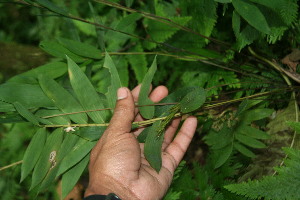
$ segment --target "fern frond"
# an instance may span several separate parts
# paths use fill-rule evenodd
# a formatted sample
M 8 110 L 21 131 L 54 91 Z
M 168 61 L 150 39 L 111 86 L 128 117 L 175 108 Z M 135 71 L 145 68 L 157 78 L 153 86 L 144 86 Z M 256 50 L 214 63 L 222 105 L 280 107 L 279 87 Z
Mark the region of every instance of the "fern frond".
M 265 176 L 262 180 L 258 181 L 259 180 L 250 181 L 238 184 L 232 184 L 224 186 L 227 190 L 237 194 L 243 195 L 252 199 L 257 199 L 261 198 L 273 200 L 292 199 L 300 199 L 300 175 L 299 177 L 300 171 L 300 150 L 286 148 L 285 151 L 289 158 L 289 159 L 285 161 L 286 166 L 276 169 L 279 175 L 275 176 Z

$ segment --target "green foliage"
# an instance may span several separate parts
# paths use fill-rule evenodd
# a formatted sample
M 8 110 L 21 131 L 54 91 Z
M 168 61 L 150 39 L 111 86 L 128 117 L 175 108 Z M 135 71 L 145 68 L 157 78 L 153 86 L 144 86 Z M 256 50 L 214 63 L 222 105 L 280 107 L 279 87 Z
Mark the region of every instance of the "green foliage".
M 265 178 L 261 181 L 252 181 L 239 185 L 229 185 L 239 196 L 224 189 L 224 185 L 239 182 L 239 177 L 247 174 L 248 166 L 270 143 L 276 136 L 272 135 L 276 127 L 276 134 L 287 130 L 286 126 L 277 128 L 276 117 L 268 135 L 265 131 L 266 118 L 276 109 L 286 107 L 286 99 L 290 99 L 290 93 L 277 87 L 286 87 L 280 74 L 271 70 L 269 66 L 259 62 L 243 50 L 247 45 L 260 50 L 262 55 L 267 55 L 270 59 L 280 60 L 290 49 L 299 47 L 298 0 L 292 0 L 213 0 L 131 1 L 113 1 L 121 4 L 108 6 L 106 1 L 89 2 L 49 0 L 37 0 L 34 4 L 45 8 L 31 7 L 17 5 L 0 4 L 0 41 L 33 44 L 40 44 L 40 48 L 52 56 L 46 64 L 38 67 L 29 65 L 30 70 L 13 77 L 0 86 L 0 128 L 5 127 L 1 137 L 0 161 L 5 165 L 22 159 L 22 155 L 15 152 L 25 152 L 22 168 L 15 167 L 16 172 L 12 176 L 4 170 L 4 178 L 0 180 L 0 190 L 4 199 L 13 199 L 22 198 L 29 188 L 30 180 L 25 178 L 32 174 L 32 187 L 36 188 L 23 198 L 32 199 L 39 193 L 38 199 L 55 199 L 52 193 L 42 193 L 46 189 L 51 188 L 55 180 L 62 179 L 62 197 L 66 196 L 82 175 L 87 165 L 90 151 L 103 133 L 111 117 L 112 112 L 103 109 L 115 107 L 117 89 L 122 86 L 133 88 L 138 83 L 142 83 L 140 96 L 138 102 L 139 108 L 147 123 L 134 123 L 132 129 L 148 125 L 138 137 L 139 142 L 145 143 L 145 154 L 152 167 L 158 171 L 161 167 L 161 147 L 165 130 L 175 116 L 192 113 L 198 116 L 199 124 L 191 149 L 196 152 L 195 146 L 201 148 L 204 165 L 194 164 L 190 167 L 181 165 L 175 175 L 174 181 L 165 199 L 241 199 L 261 197 L 270 198 L 275 194 L 284 195 L 278 184 L 284 184 L 284 190 L 294 181 L 296 186 L 296 153 L 290 149 L 291 159 L 287 161 L 287 166 L 279 169 L 278 176 Z M 151 81 L 153 87 L 160 84 L 167 85 L 171 93 L 161 101 L 159 106 L 144 106 L 154 103 L 148 98 Z M 269 96 L 243 102 L 237 110 L 229 104 L 262 92 Z M 18 60 L 20 52 L 15 55 L 3 55 L 12 58 L 8 63 Z M 289 121 L 289 125 L 299 132 L 298 123 Z M 186 157 L 192 162 L 199 159 L 199 154 L 190 159 L 190 151 Z M 271 188 L 270 194 L 263 193 L 260 187 Z M 25 189 L 20 189 L 19 182 L 20 173 Z M 7 189 L 6 180 L 11 184 L 11 190 Z M 284 196 L 290 200 L 296 196 Z M 11 126 L 3 123 L 18 123 Z M 159 62 L 153 61 L 155 54 Z M 9 64 L 9 71 L 15 65 Z M 151 68 L 147 69 L 148 64 L 152 62 Z M 29 143 L 28 149 L 23 148 Z M 155 121 L 160 116 L 162 120 Z M 295 112 L 294 105 L 291 112 Z M 125 5 L 131 8 L 121 7 Z
M 265 109 L 260 108 L 251 110 L 245 106 L 245 102 L 242 102 L 236 114 L 228 113 L 226 121 L 224 123 L 224 119 L 219 119 L 219 121 L 216 121 L 209 132 L 204 138 L 206 142 L 211 148 L 214 151 L 212 156 L 216 157 L 215 164 L 215 168 L 222 166 L 232 154 L 234 149 L 247 157 L 253 158 L 256 155 L 248 148 L 266 148 L 266 145 L 258 140 L 263 139 L 268 139 L 269 135 L 261 130 L 251 127 L 251 123 L 255 121 L 260 120 L 269 116 L 274 111 L 270 109 Z M 218 140 L 221 136 L 222 140 Z
M 264 179 L 258 180 L 250 181 L 237 184 L 226 185 L 225 188 L 232 192 L 248 197 L 251 199 L 262 199 L 260 198 L 276 200 L 283 199 L 300 199 L 299 188 L 300 184 L 299 175 L 300 167 L 299 169 L 300 157 L 300 151 L 295 149 L 285 148 L 285 152 L 289 157 L 289 159 L 285 160 L 285 166 L 280 167 L 275 169 L 278 175 L 274 176 L 269 176 L 262 178 Z

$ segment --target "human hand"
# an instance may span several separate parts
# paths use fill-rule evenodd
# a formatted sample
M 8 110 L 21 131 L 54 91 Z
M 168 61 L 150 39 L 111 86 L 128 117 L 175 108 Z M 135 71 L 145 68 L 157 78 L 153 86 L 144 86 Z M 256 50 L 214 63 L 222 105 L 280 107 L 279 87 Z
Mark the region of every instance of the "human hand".
M 126 88 L 120 88 L 118 91 L 118 99 L 110 124 L 92 151 L 90 156 L 89 173 L 89 185 L 86 191 L 85 196 L 96 194 L 106 195 L 110 193 L 114 193 L 124 200 L 128 199 L 133 200 L 152 200 L 161 199 L 167 191 L 171 183 L 174 172 L 186 151 L 192 139 L 197 125 L 197 121 L 195 117 L 190 117 L 186 119 L 174 140 L 173 139 L 181 119 L 175 119 L 166 130 L 164 138 L 164 142 L 162 148 L 162 167 L 159 174 L 150 166 L 143 153 L 144 145 L 139 143 L 136 138 L 141 130 L 131 132 L 131 125 L 134 120 L 138 121 L 142 119 L 135 107 L 134 101 L 137 101 L 140 87 L 139 86 L 131 92 Z M 160 86 L 153 90 L 149 97 L 153 102 L 157 102 L 167 96 L 168 92 L 164 86 Z

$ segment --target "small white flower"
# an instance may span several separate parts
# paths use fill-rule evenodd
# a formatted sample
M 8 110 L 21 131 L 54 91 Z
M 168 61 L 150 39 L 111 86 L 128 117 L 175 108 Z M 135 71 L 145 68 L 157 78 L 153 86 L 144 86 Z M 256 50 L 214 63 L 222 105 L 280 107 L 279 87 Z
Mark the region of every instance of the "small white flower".
M 64 129 L 64 131 L 68 132 L 72 131 L 76 131 L 75 130 L 76 127 L 72 127 L 70 126 Z

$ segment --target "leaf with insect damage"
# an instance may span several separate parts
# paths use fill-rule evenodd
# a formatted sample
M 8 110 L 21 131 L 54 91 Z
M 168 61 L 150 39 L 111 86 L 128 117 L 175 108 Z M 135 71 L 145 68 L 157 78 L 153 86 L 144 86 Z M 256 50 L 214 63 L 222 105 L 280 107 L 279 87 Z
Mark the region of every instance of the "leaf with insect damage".
M 88 141 L 84 139 L 80 139 L 76 144 L 72 149 L 72 150 L 68 152 L 68 153 L 63 160 L 59 168 L 58 172 L 56 176 L 58 176 L 65 172 L 82 160 L 91 150 L 95 145 L 97 143 L 96 141 L 92 142 Z
M 47 132 L 45 128 L 40 128 L 35 134 L 32 138 L 30 143 L 27 148 L 24 155 L 21 170 L 21 177 L 20 182 L 22 182 L 29 174 L 33 169 L 41 154 L 47 137 Z
M 151 66 L 145 76 L 142 82 L 140 91 L 138 99 L 138 105 L 146 105 L 153 104 L 153 103 L 149 98 L 148 96 L 150 91 L 151 83 L 154 75 L 157 69 L 156 56 Z M 154 115 L 155 107 L 153 106 L 145 106 L 139 108 L 139 111 L 142 116 L 147 119 L 151 119 Z
M 49 170 L 46 176 L 41 183 L 39 187 L 39 190 L 42 191 L 46 189 L 54 182 L 57 175 L 58 170 L 61 163 L 64 158 L 72 149 L 81 138 L 82 141 L 82 138 L 78 137 L 78 136 L 71 133 L 66 133 L 66 136 L 63 141 L 56 155 L 56 157 L 55 159 L 56 165 L 51 168 L 51 170 Z
M 181 112 L 184 113 L 188 113 L 194 111 L 198 109 L 205 103 L 206 97 L 206 93 L 204 89 L 199 87 L 200 88 L 195 88 L 194 90 L 190 92 L 180 101 L 181 107 Z
M 57 152 L 59 151 L 61 144 L 63 140 L 64 133 L 62 128 L 58 128 L 52 133 L 48 136 L 46 143 L 43 149 L 39 159 L 36 164 L 32 175 L 32 180 L 30 189 L 31 189 L 35 188 L 38 184 L 42 182 L 42 181 L 50 170 L 56 165 L 56 160 Z
M 68 68 L 69 72 L 70 82 L 75 93 L 84 110 L 90 110 L 103 109 L 105 108 L 97 92 L 88 78 L 74 61 L 68 57 L 67 56 L 68 64 Z M 94 112 L 89 112 L 87 113 L 95 123 L 104 123 L 107 118 L 107 112 L 105 111 L 92 111 Z

